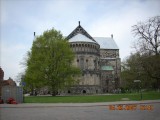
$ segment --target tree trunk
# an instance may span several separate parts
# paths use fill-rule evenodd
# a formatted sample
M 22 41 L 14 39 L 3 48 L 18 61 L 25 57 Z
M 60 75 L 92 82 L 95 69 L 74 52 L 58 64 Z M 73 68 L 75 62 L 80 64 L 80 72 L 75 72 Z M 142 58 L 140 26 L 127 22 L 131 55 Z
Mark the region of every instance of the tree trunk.
M 56 92 L 57 94 L 55 87 L 56 86 L 52 86 L 52 96 L 56 96 Z
M 34 89 L 32 84 L 31 87 L 31 91 L 30 96 L 33 96 L 33 93 Z

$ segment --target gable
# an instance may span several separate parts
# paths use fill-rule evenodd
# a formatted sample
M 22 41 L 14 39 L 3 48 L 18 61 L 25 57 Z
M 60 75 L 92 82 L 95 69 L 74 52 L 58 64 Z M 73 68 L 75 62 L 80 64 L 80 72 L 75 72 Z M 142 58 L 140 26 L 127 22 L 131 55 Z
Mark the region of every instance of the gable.
M 83 29 L 85 28 L 81 27 L 80 22 L 79 20 L 79 26 L 76 27 L 78 28 L 76 28 L 65 38 L 69 40 L 70 39 L 78 34 L 81 34 L 85 36 L 89 39 L 94 42 L 97 42 Z

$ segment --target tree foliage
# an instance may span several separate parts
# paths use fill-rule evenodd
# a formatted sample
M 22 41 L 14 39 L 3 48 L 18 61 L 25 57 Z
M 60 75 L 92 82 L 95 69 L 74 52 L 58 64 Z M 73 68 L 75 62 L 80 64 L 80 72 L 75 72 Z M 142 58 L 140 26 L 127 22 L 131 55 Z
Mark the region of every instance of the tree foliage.
M 141 22 L 136 25 L 133 26 L 133 33 L 138 37 L 138 41 L 134 42 L 137 44 L 135 44 L 136 46 L 135 47 L 138 53 L 140 54 L 141 58 L 139 62 L 140 62 L 142 67 L 149 77 L 156 80 L 157 82 L 156 88 L 160 88 L 160 69 L 160 16 L 156 16 L 151 18 L 145 22 Z
M 69 45 L 68 41 L 61 35 L 61 33 L 53 29 L 52 30 L 48 30 L 44 32 L 42 36 L 37 37 L 34 41 L 31 50 L 31 52 L 28 52 L 28 58 L 26 63 L 27 67 L 25 77 L 25 81 L 30 85 L 34 87 L 40 87 L 47 86 L 51 87 L 52 95 L 56 94 L 58 90 L 62 89 L 67 86 L 74 84 L 76 80 L 73 80 L 76 78 L 72 76 L 74 76 L 79 74 L 80 72 L 79 68 L 73 67 L 72 62 L 75 56 Z
M 160 88 L 160 16 L 156 16 L 149 19 L 145 22 L 140 22 L 136 25 L 132 26 L 132 31 L 135 36 L 135 37 L 139 38 L 135 41 L 134 46 L 136 52 L 135 54 L 131 54 L 127 60 L 123 62 L 122 66 L 123 66 L 128 69 L 124 69 L 122 73 L 123 79 L 128 80 L 127 84 L 130 80 L 129 79 L 135 80 L 137 76 L 137 78 L 142 80 L 143 81 L 145 86 L 143 87 L 151 86 L 155 88 Z
M 143 64 L 145 63 L 143 63 L 141 55 L 139 53 L 135 53 L 133 54 L 132 54 L 127 58 L 123 61 L 121 65 L 122 67 L 121 77 L 123 81 L 123 87 L 128 87 L 134 89 L 135 87 L 134 80 L 141 80 L 141 86 L 144 88 L 154 88 L 155 80 L 149 76 L 149 75 L 145 69 L 144 70 Z

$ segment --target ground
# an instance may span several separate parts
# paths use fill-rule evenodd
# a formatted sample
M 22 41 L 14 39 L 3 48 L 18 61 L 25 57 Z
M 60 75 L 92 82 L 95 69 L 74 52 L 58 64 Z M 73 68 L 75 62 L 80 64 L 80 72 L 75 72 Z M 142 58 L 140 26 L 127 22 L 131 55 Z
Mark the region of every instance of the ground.
M 24 97 L 24 102 L 27 103 L 88 103 L 103 102 L 107 102 L 120 101 L 124 100 L 137 101 L 141 100 L 141 96 L 140 93 L 126 93 L 124 94 L 107 94 L 91 95 L 80 95 L 64 96 L 53 96 L 55 97 L 51 96 L 28 96 Z M 149 92 L 143 92 L 142 99 L 143 100 L 153 100 L 160 99 L 160 92 L 156 92 L 153 91 Z
M 15 105 L 1 104 L 0 107 L 0 120 L 159 120 L 160 116 L 159 112 L 160 110 L 160 100 L 149 100 L 145 101 L 129 101 L 113 102 L 93 103 L 47 103 L 39 104 L 41 103 L 33 104 L 21 104 Z M 118 110 L 112 110 L 110 109 L 111 105 L 115 105 L 117 109 L 120 104 L 124 107 L 127 105 L 137 105 L 136 109 L 132 110 L 122 110 L 116 109 Z M 148 108 L 148 107 L 144 110 L 142 110 L 141 106 L 144 106 L 152 106 L 152 109 Z

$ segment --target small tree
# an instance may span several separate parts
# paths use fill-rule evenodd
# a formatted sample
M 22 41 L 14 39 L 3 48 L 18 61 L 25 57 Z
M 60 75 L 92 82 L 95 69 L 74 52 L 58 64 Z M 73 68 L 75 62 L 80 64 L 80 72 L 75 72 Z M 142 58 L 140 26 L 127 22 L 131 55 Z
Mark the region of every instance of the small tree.
M 25 78 L 26 82 L 32 86 L 36 87 L 49 86 L 53 95 L 57 95 L 58 90 L 65 88 L 67 86 L 73 85 L 76 81 L 74 76 L 79 74 L 80 73 L 80 69 L 73 66 L 72 62 L 74 58 L 74 54 L 70 47 L 68 42 L 59 32 L 54 29 L 46 31 L 41 36 L 37 37 L 33 43 L 31 51 L 28 55 L 27 66 Z

